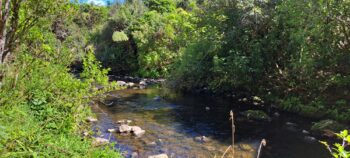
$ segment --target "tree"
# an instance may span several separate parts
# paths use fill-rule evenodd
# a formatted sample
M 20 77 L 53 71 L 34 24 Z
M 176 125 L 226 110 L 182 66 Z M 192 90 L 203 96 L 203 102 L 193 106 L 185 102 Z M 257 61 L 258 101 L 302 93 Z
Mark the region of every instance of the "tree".
M 18 45 L 25 36 L 26 32 L 31 28 L 40 22 L 41 18 L 45 18 L 49 19 L 49 17 L 60 11 L 64 12 L 64 8 L 61 8 L 67 5 L 68 0 L 58 0 L 54 1 L 50 0 L 29 0 L 25 1 L 21 0 L 0 0 L 0 18 L 1 16 L 0 23 L 0 64 L 1 64 L 7 61 L 10 54 Z

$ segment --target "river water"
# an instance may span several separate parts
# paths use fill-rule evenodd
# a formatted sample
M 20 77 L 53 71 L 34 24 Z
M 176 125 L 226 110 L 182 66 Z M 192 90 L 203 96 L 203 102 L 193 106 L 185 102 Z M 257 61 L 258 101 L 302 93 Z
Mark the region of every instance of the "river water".
M 256 157 L 258 146 L 263 138 L 267 140 L 267 145 L 262 149 L 261 158 L 329 158 L 330 156 L 322 145 L 317 141 L 308 140 L 308 135 L 302 132 L 303 129 L 309 129 L 311 125 L 312 121 L 290 114 L 280 112 L 280 116 L 273 116 L 274 111 L 267 111 L 272 116 L 272 120 L 268 122 L 260 121 L 254 121 L 246 119 L 239 113 L 253 107 L 249 105 L 243 105 L 238 102 L 227 98 L 213 97 L 206 95 L 188 95 L 182 96 L 166 93 L 160 88 L 155 87 L 146 89 L 129 89 L 112 92 L 110 92 L 106 102 L 113 103 L 112 105 L 108 105 L 98 104 L 93 106 L 93 110 L 97 115 L 99 122 L 95 125 L 94 129 L 99 131 L 98 135 L 107 138 L 116 143 L 116 147 L 128 157 L 135 151 L 141 158 L 156 154 L 165 153 L 170 157 L 177 158 L 206 158 L 221 157 L 224 152 L 231 143 L 231 122 L 229 119 L 229 110 L 235 111 L 235 123 L 236 127 L 235 138 L 235 158 L 251 158 Z M 131 125 L 136 125 L 147 131 L 142 137 L 136 138 L 131 135 L 122 135 L 115 133 L 112 134 L 105 131 L 109 129 L 117 127 L 117 121 L 124 119 L 132 120 Z M 204 136 L 208 138 L 208 142 L 200 142 L 195 139 L 199 136 Z M 296 126 L 291 126 L 286 122 L 291 122 L 296 124 Z M 230 157 L 230 151 L 226 157 Z

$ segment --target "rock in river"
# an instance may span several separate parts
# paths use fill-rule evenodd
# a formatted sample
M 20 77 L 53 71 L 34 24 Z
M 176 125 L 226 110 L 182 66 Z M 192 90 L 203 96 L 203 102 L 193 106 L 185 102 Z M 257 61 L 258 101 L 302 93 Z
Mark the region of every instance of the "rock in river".
M 91 117 L 87 117 L 86 121 L 89 122 L 96 122 L 99 121 L 95 118 Z
M 116 132 L 116 129 L 108 129 L 107 131 L 110 133 L 112 133 Z
M 204 136 L 197 136 L 199 137 L 195 137 L 194 140 L 201 143 L 205 143 L 210 141 L 210 139 L 208 137 Z
M 160 155 L 156 155 L 148 156 L 148 158 L 168 158 L 168 155 L 166 154 L 158 154 Z
M 128 124 L 132 122 L 132 120 L 120 120 L 116 122 L 119 124 Z
M 94 138 L 92 142 L 92 146 L 97 147 L 97 146 L 101 146 L 105 145 L 109 143 L 109 140 L 105 139 L 106 138 L 102 138 L 96 137 L 98 138 Z
M 123 133 L 129 133 L 131 130 L 132 129 L 131 126 L 124 124 L 118 127 L 118 132 Z
M 132 125 L 131 130 L 136 137 L 141 137 L 145 132 L 145 130 L 143 130 L 139 127 L 137 126 L 133 126 Z
M 116 82 L 118 86 L 126 86 L 126 82 L 122 81 L 118 81 Z

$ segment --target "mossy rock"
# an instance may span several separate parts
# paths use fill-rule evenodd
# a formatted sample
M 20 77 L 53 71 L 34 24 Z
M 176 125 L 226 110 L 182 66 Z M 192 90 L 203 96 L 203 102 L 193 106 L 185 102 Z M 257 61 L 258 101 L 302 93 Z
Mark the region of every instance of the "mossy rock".
M 326 131 L 331 131 L 337 133 L 347 128 L 346 125 L 340 123 L 336 121 L 327 119 L 328 120 L 322 120 L 316 123 L 315 122 L 311 128 L 311 131 L 316 134 L 321 134 Z
M 257 120 L 262 121 L 270 121 L 271 119 L 264 111 L 260 110 L 249 110 L 242 113 L 242 114 L 249 119 Z

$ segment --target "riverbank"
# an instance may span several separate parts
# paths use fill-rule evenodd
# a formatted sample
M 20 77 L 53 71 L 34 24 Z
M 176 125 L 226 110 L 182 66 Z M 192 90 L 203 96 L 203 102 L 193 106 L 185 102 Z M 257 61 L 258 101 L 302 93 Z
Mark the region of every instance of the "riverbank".
M 98 69 L 93 69 L 94 75 L 88 75 L 93 71 L 86 68 L 83 72 L 85 76 L 81 75 L 81 79 L 78 79 L 68 72 L 65 64 L 58 64 L 29 56 L 18 56 L 18 60 L 14 63 L 8 64 L 6 68 L 1 69 L 3 75 L 1 79 L 0 96 L 0 157 L 92 157 L 121 157 L 119 152 L 108 146 L 100 148 L 94 145 L 90 124 L 86 120 L 88 116 L 92 116 L 91 108 L 89 105 L 90 101 L 98 95 L 105 92 L 93 88 L 96 81 L 104 81 L 106 76 Z M 96 63 L 90 63 L 88 68 L 95 68 Z M 84 136 L 84 132 L 89 134 Z M 89 62 L 93 62 L 92 58 Z

